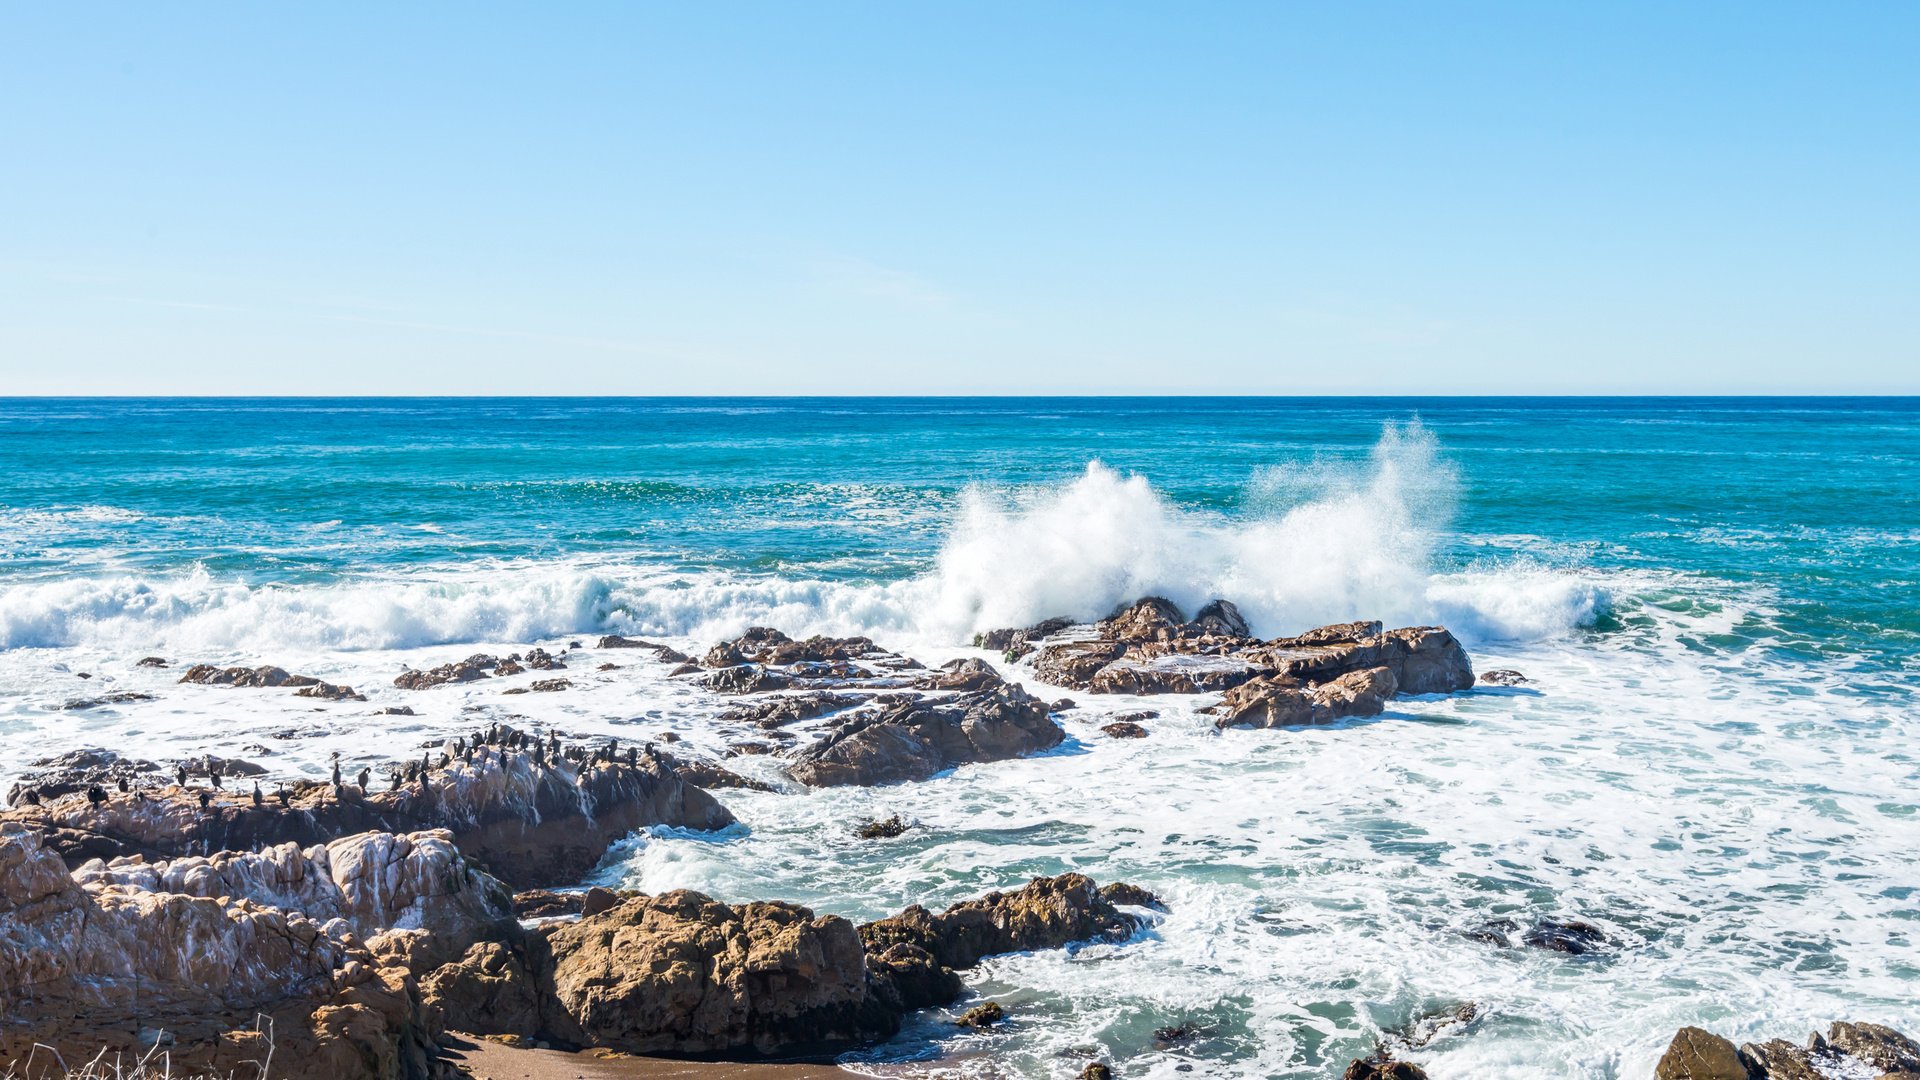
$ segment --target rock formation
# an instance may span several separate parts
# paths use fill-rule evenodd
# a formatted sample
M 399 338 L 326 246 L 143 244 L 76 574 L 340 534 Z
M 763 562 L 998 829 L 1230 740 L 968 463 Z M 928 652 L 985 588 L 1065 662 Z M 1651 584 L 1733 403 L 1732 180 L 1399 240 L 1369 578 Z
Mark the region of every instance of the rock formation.
M 1819 1080 L 1830 1077 L 1858 1077 L 1864 1080 L 1909 1080 L 1920 1075 L 1920 1044 L 1892 1028 L 1870 1023 L 1834 1022 L 1824 1037 L 1815 1032 L 1803 1047 L 1780 1039 L 1735 1047 L 1731 1041 L 1694 1026 L 1678 1030 L 1655 1069 L 1656 1080 Z
M 126 856 L 161 859 L 223 851 L 248 851 L 288 843 L 306 847 L 369 831 L 408 833 L 445 828 L 466 857 L 514 886 L 547 885 L 575 881 L 594 866 L 613 842 L 641 827 L 658 824 L 713 830 L 732 824 L 732 815 L 703 789 L 681 779 L 661 760 L 645 754 L 633 761 L 577 764 L 563 759 L 539 763 L 528 752 L 486 747 L 469 763 L 457 759 L 395 790 L 369 794 L 352 787 L 309 786 L 283 808 L 272 800 L 258 806 L 234 796 L 219 795 L 202 808 L 197 794 L 172 785 L 154 792 L 114 793 L 97 805 L 77 795 L 0 813 L 0 819 L 30 825 L 70 864 Z
M 919 698 L 900 701 L 873 713 L 856 713 L 833 724 L 826 737 L 797 751 L 791 772 L 795 779 L 810 786 L 870 785 L 923 779 L 961 764 L 1002 760 L 1051 748 L 1064 741 L 1065 732 L 1050 718 L 1046 704 L 1016 685 L 1002 684 L 992 688 L 961 694 L 945 699 Z

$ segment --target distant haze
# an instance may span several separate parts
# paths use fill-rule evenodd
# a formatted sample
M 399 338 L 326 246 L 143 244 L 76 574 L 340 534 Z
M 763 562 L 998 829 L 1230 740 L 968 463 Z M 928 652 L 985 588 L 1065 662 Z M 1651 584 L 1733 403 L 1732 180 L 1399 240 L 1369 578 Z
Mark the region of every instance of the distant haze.
M 0 394 L 1365 393 L 1920 393 L 1920 4 L 904 4 L 246 5 L 188 5 L 14 4 L 0 21 Z

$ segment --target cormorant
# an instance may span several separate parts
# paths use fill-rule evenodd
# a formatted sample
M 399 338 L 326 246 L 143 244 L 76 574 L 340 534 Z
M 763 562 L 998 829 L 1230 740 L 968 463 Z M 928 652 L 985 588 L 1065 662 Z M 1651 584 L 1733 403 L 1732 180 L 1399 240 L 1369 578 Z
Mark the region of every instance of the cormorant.
M 342 780 L 342 775 L 341 768 L 337 759 L 333 764 L 331 778 L 331 782 L 336 787 L 340 787 Z
M 281 785 L 277 784 L 275 795 L 284 810 L 289 807 L 290 801 L 290 793 Z
M 638 748 L 633 746 L 628 746 L 626 755 L 628 767 L 637 767 L 638 763 Z
M 117 787 L 122 794 L 131 792 L 131 786 L 128 780 L 123 776 L 117 779 Z
M 177 769 L 175 773 L 178 785 L 184 788 L 187 784 L 189 774 L 184 764 L 181 764 Z
M 367 791 L 371 776 L 370 768 L 363 767 L 357 778 L 360 789 L 364 795 Z
M 103 788 L 98 785 L 89 785 L 86 794 L 90 803 L 96 806 L 108 801 L 109 797 Z
M 206 809 L 210 806 L 212 799 L 211 792 L 203 789 L 198 791 L 198 800 L 202 809 Z
M 390 774 L 390 790 L 397 790 L 401 785 L 401 775 L 400 770 L 394 769 Z
M 217 768 L 211 768 L 209 774 L 211 783 L 213 788 L 217 790 L 222 789 L 222 775 Z
M 253 805 L 257 808 L 263 805 L 263 796 L 257 781 L 254 781 L 252 788 L 251 797 Z

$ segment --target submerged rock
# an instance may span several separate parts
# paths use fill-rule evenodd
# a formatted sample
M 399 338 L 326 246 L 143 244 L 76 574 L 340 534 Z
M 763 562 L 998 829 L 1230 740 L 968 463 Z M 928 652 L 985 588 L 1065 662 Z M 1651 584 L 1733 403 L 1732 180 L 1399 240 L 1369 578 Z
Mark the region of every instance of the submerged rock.
M 910 829 L 911 825 L 895 813 L 887 819 L 865 821 L 855 830 L 855 834 L 859 839 L 868 840 L 893 838 L 902 835 Z
M 1523 674 L 1517 671 L 1509 669 L 1494 669 L 1479 674 L 1477 682 L 1497 686 L 1514 686 L 1527 684 L 1531 681 Z
M 65 711 L 85 711 L 110 705 L 127 704 L 157 700 L 155 695 L 133 691 L 119 691 L 95 697 L 69 699 L 60 707 Z
M 797 751 L 791 771 L 795 779 L 810 786 L 872 785 L 924 779 L 961 764 L 1002 760 L 1050 748 L 1065 740 L 1065 732 L 1051 719 L 1046 704 L 1016 685 L 1005 684 L 993 689 L 960 694 L 945 700 L 915 699 L 900 701 L 876 713 L 852 716 L 835 724 L 825 738 Z
M 964 1012 L 954 1023 L 959 1026 L 982 1029 L 1001 1023 L 1005 1018 L 1005 1010 L 996 1001 L 987 1001 Z

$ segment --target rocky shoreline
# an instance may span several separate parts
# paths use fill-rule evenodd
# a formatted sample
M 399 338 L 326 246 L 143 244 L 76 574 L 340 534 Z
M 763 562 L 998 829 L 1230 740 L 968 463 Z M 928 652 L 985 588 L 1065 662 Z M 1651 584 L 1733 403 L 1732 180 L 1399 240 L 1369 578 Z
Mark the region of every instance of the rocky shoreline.
M 1155 920 L 1162 904 L 1143 888 L 1061 873 L 934 912 L 918 906 L 866 924 L 774 899 L 727 903 L 687 890 L 651 895 L 575 888 L 619 840 L 650 826 L 714 832 L 736 824 L 716 789 L 774 786 L 649 741 L 589 743 L 491 721 L 376 769 L 276 782 L 254 763 L 207 757 L 166 768 L 100 748 L 48 758 L 11 784 L 0 820 L 0 1062 L 20 1062 L 38 1042 L 72 1060 L 163 1051 L 176 1073 L 437 1080 L 457 1075 L 452 1032 L 521 1045 L 719 1061 L 826 1057 L 889 1039 L 915 1011 L 952 1005 L 966 994 L 961 974 L 992 955 L 1128 940 Z M 594 672 L 652 661 L 670 678 L 730 702 L 717 722 L 748 733 L 731 752 L 770 755 L 784 789 L 911 784 L 960 767 L 1047 753 L 1071 741 L 1059 718 L 1076 706 L 1032 693 L 1019 679 L 1084 694 L 1212 695 L 1206 709 L 1221 730 L 1311 727 L 1381 715 L 1398 696 L 1465 692 L 1477 682 L 1469 656 L 1446 629 L 1352 622 L 1280 639 L 1256 639 L 1232 603 L 1216 599 L 1189 618 L 1170 602 L 1149 596 L 1089 625 L 1057 620 L 979 635 L 975 646 L 1001 655 L 999 666 L 969 657 L 932 669 L 863 637 L 803 639 L 759 627 L 693 657 L 641 639 L 602 637 L 594 649 L 621 651 Z M 1911 1043 L 1889 1029 L 1843 1024 L 1804 1050 L 1778 1042 L 1737 1048 L 1687 1028 L 1659 1065 L 1661 1080 L 1833 1076 L 1827 1062 L 1920 1074 Z M 394 689 L 425 697 L 448 685 L 525 675 L 506 692 L 565 693 L 583 653 L 536 648 L 398 673 Z M 356 690 L 277 668 L 194 664 L 180 681 L 237 693 L 288 692 L 329 703 L 366 700 Z M 1346 1067 L 1347 1080 L 1421 1077 L 1410 1039 Z M 1150 709 L 1105 725 L 1109 737 L 1149 737 Z M 987 1002 L 958 1021 L 970 1027 L 1001 1023 L 1000 1005 Z M 883 839 L 911 827 L 897 817 L 861 829 Z M 1081 1076 L 1112 1076 L 1096 1061 Z

